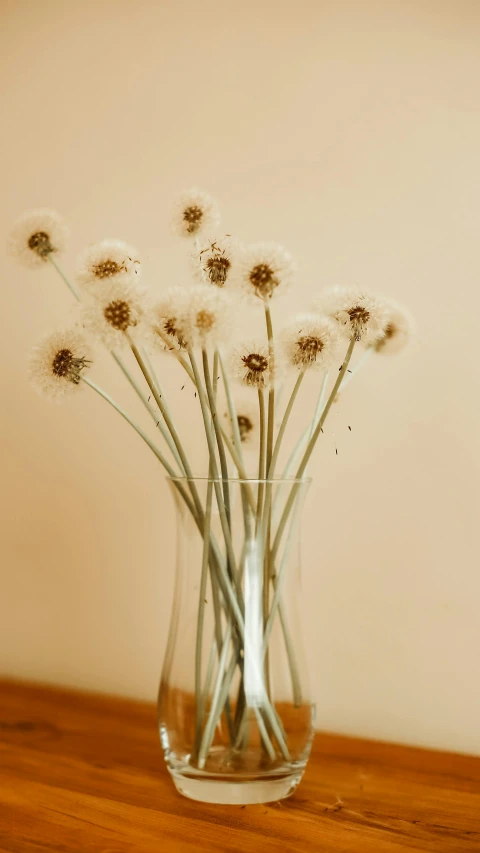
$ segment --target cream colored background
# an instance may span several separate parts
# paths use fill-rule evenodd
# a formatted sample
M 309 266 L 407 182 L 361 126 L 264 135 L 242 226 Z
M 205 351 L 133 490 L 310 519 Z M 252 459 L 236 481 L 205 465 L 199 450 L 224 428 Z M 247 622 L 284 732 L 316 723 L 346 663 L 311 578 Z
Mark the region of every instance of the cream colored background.
M 478 535 L 479 498 L 478 379 L 480 132 L 478 82 L 480 71 L 480 4 L 474 0 L 234 2 L 96 2 L 3 0 L 0 45 L 2 135 L 0 234 L 25 209 L 44 204 L 59 209 L 69 221 L 73 234 L 67 269 L 84 243 L 106 236 L 124 237 L 142 250 L 149 279 L 155 287 L 183 279 L 183 250 L 168 234 L 168 211 L 179 190 L 198 183 L 221 199 L 228 227 L 245 239 L 273 239 L 287 244 L 301 266 L 298 288 L 283 310 L 307 306 L 316 287 L 332 283 L 363 284 L 403 300 L 417 316 L 420 335 L 408 355 L 374 363 L 339 406 L 314 467 L 316 478 L 305 519 L 304 578 L 305 629 L 321 728 L 480 753 L 479 603 L 480 583 Z M 35 338 L 69 315 L 71 300 L 52 273 L 23 270 L 2 256 L 1 362 L 1 669 L 8 675 L 154 698 L 167 634 L 174 559 L 173 511 L 165 483 L 148 451 L 100 401 L 88 395 L 58 410 L 32 394 L 25 378 L 25 358 Z M 105 356 L 96 375 L 141 418 L 143 414 Z M 180 378 L 176 373 L 168 383 L 186 413 L 193 401 L 179 395 Z

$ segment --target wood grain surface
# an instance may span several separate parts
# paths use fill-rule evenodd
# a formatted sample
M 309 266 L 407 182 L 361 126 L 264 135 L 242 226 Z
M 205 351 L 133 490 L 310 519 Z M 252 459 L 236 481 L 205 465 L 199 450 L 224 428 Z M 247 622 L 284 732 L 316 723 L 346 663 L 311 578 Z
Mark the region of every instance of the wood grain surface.
M 290 799 L 268 805 L 242 806 L 216 806 L 192 802 L 177 794 L 165 768 L 157 734 L 155 708 L 152 704 L 11 682 L 0 682 L 0 853 L 38 853 L 42 851 L 63 851 L 67 853 L 157 853 L 205 851 L 272 853 L 276 851 L 355 853 L 399 853 L 403 851 L 431 851 L 437 853 L 480 853 L 480 758 L 436 752 L 323 734 L 316 736 L 312 758 L 301 786 Z

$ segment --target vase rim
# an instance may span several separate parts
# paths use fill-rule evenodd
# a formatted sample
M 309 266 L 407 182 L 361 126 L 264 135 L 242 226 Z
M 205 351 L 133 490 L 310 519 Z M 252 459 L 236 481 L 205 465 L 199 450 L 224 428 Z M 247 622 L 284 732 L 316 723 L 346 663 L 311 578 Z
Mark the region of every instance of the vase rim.
M 282 483 L 289 484 L 310 484 L 313 478 L 309 477 L 283 477 L 281 476 L 268 478 L 248 477 L 244 478 L 240 477 L 230 477 L 224 478 L 220 477 L 198 476 L 167 476 L 166 479 L 172 482 L 196 482 L 223 483 L 223 482 L 244 484 L 273 484 L 277 485 Z

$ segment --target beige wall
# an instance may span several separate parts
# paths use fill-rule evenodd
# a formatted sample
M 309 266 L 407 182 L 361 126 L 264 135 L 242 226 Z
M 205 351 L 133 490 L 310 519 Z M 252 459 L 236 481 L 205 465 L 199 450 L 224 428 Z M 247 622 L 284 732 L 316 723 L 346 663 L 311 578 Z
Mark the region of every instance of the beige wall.
M 337 409 L 314 470 L 316 478 L 305 520 L 304 601 L 306 631 L 321 728 L 480 753 L 479 603 L 480 585 L 478 534 L 479 495 L 478 380 L 480 129 L 478 82 L 480 71 L 480 5 L 474 0 L 340 0 L 283 2 L 96 2 L 3 0 L 0 53 L 2 134 L 0 235 L 22 210 L 45 204 L 64 212 L 74 232 L 67 267 L 86 241 L 118 235 L 141 247 L 154 288 L 178 279 L 184 266 L 181 250 L 168 233 L 168 209 L 177 192 L 192 183 L 206 187 L 222 200 L 229 228 L 246 239 L 268 238 L 286 243 L 302 266 L 297 289 L 277 316 L 308 303 L 316 287 L 330 283 L 363 284 L 405 301 L 417 316 L 420 334 L 411 351 L 395 361 L 375 363 Z M 0 659 L 4 673 L 144 697 L 154 697 L 166 639 L 174 559 L 173 512 L 166 486 L 146 449 L 98 400 L 87 396 L 57 410 L 33 395 L 25 379 L 25 358 L 33 340 L 70 313 L 70 299 L 53 275 L 24 271 L 2 256 L 1 360 L 2 410 Z M 98 374 L 117 397 L 143 417 L 106 357 Z M 181 384 L 176 374 L 167 383 L 173 394 Z

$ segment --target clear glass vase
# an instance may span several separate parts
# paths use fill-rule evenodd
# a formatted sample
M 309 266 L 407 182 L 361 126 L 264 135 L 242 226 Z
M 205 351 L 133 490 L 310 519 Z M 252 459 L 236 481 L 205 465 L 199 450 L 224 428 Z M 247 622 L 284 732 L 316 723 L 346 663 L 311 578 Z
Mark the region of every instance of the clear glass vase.
M 311 748 L 314 728 L 314 715 L 301 636 L 300 599 L 300 522 L 308 480 L 177 479 L 170 480 L 177 511 L 177 570 L 169 636 L 159 691 L 158 712 L 160 736 L 168 768 L 178 791 L 190 798 L 207 802 L 246 804 L 278 800 L 291 794 L 301 780 Z

